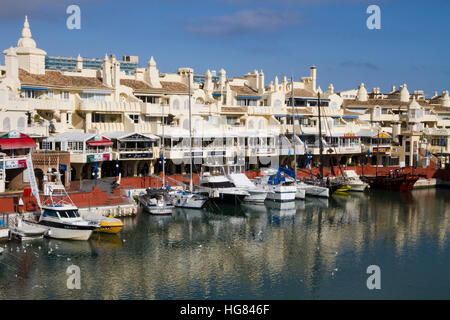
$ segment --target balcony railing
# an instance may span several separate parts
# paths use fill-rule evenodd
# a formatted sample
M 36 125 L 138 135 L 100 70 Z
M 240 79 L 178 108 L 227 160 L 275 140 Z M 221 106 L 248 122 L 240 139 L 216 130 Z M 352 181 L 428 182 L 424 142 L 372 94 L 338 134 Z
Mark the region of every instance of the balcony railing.
M 51 111 L 64 110 L 74 110 L 75 107 L 73 102 L 69 100 L 51 99 L 44 99 L 22 98 L 15 98 L 13 99 L 9 99 L 7 104 L 8 110 L 21 110 L 19 111 L 25 110 L 29 111 L 38 110 L 47 110 Z

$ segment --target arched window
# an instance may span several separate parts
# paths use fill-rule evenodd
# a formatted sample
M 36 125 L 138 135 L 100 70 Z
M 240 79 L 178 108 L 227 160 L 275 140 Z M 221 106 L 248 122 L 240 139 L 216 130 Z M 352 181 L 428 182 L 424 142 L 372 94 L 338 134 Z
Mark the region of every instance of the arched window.
M 254 129 L 254 121 L 253 120 L 249 120 L 248 125 L 248 129 Z
M 189 110 L 189 99 L 186 99 L 184 103 L 184 108 L 185 110 Z
M 10 120 L 9 117 L 6 117 L 3 121 L 3 130 L 7 132 L 11 130 Z
M 173 102 L 173 109 L 175 110 L 179 110 L 179 100 L 177 99 L 176 98 Z
M 20 117 L 17 122 L 17 130 L 19 131 L 23 131 L 25 128 L 25 118 L 21 117 Z

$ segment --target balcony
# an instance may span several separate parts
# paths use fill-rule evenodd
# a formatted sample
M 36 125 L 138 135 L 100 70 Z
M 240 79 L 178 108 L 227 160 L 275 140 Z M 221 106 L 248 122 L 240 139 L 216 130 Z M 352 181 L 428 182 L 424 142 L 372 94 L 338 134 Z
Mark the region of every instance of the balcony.
M 7 106 L 8 111 L 32 111 L 36 110 L 57 111 L 73 111 L 75 108 L 74 103 L 69 100 L 51 99 L 43 99 L 21 98 L 15 99 L 9 99 Z
M 260 146 L 256 147 L 248 147 L 246 150 L 246 155 L 247 157 L 254 156 L 276 156 L 278 153 L 278 149 L 272 146 L 271 147 L 267 146 Z M 301 153 L 299 146 L 295 150 L 299 152 L 296 154 L 302 154 L 305 152 Z M 291 154 L 293 154 L 293 150 L 291 148 Z
M 251 115 L 271 115 L 273 114 L 272 110 L 273 110 L 271 106 L 249 106 L 248 109 L 248 114 Z
M 103 101 L 86 101 L 80 100 L 80 111 L 89 112 L 120 112 L 120 113 L 124 112 L 141 113 L 141 102 L 125 102 Z
M 160 104 L 146 103 L 142 103 L 142 113 L 147 115 L 149 116 L 160 117 L 162 113 L 165 117 L 167 117 L 170 111 L 170 106 L 167 104 Z

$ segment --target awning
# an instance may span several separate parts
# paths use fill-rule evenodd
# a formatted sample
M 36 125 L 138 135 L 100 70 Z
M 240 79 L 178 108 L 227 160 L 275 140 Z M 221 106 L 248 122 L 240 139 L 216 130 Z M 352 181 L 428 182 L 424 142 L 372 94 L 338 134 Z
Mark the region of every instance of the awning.
M 2 150 L 22 149 L 25 148 L 36 148 L 36 143 L 31 138 L 27 137 L 23 137 L 21 138 L 1 138 L 0 141 L 0 146 Z
M 374 136 L 373 138 L 390 138 L 392 137 L 388 134 L 383 132 L 380 132 L 380 133 Z
M 107 95 L 112 93 L 112 91 L 106 90 L 99 90 L 89 89 L 85 89 L 81 92 L 84 93 L 88 93 L 102 95 Z
M 263 97 L 261 96 L 251 96 L 241 95 L 237 95 L 237 98 L 240 99 L 260 99 Z
M 102 146 L 112 146 L 113 144 L 113 142 L 111 141 L 87 141 L 87 143 L 88 145 L 93 147 Z
M 90 146 L 94 147 L 101 146 L 112 146 L 113 144 L 113 142 L 109 139 L 105 137 L 100 135 L 97 135 L 86 141 L 86 143 Z
M 47 88 L 43 88 L 29 87 L 21 87 L 21 90 L 27 90 L 42 91 L 48 91 L 48 89 Z

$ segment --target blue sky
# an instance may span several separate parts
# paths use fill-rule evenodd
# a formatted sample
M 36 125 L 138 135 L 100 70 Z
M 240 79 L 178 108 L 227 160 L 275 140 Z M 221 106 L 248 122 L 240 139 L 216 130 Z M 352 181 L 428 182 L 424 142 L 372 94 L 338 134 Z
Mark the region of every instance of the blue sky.
M 197 73 L 204 73 L 206 69 L 217 70 L 224 68 L 229 76 L 239 76 L 255 69 L 263 69 L 268 83 L 276 75 L 293 76 L 298 79 L 309 74 L 309 67 L 314 63 L 318 69 L 318 83 L 324 91 L 331 82 L 337 91 L 355 88 L 363 81 L 369 89 L 379 86 L 384 93 L 390 91 L 392 85 L 407 83 L 409 91 L 421 89 L 428 95 L 450 89 L 450 0 L 419 1 L 415 0 L 277 0 L 194 0 L 190 1 L 172 0 L 159 1 L 147 0 L 110 1 L 106 0 L 16 0 L 1 4 L 0 17 L 0 48 L 5 49 L 17 43 L 23 25 L 24 15 L 28 15 L 32 33 L 39 47 L 47 51 L 48 55 L 98 57 L 113 53 L 119 58 L 123 55 L 138 55 L 141 67 L 146 65 L 151 55 L 155 56 L 160 72 L 175 72 L 178 67 L 193 67 Z M 71 4 L 78 4 L 81 9 L 81 30 L 70 30 L 66 28 L 66 7 Z M 372 3 L 381 7 L 381 30 L 370 30 L 365 26 L 368 15 L 365 10 Z

